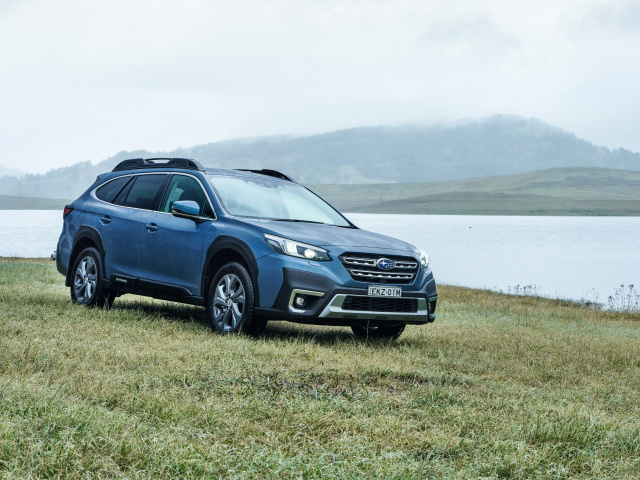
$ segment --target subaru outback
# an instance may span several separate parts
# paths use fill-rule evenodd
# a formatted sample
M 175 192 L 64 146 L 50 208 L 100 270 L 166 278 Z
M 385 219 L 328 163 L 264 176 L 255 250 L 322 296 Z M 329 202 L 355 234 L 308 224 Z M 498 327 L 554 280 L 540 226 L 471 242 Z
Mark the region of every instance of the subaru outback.
M 63 210 L 63 228 L 56 250 L 57 270 L 64 276 L 74 304 L 110 307 L 116 297 L 130 293 L 205 307 L 212 329 L 223 334 L 243 332 L 254 335 L 262 333 L 269 319 L 305 323 L 351 327 L 356 336 L 397 338 L 408 324 L 426 324 L 434 321 L 437 301 L 436 287 L 426 253 L 402 241 L 360 229 L 324 200 L 287 176 L 274 170 L 232 170 L 203 168 L 201 164 L 191 159 L 174 158 L 168 159 L 131 159 L 120 162 L 111 172 L 99 175 L 86 192 Z

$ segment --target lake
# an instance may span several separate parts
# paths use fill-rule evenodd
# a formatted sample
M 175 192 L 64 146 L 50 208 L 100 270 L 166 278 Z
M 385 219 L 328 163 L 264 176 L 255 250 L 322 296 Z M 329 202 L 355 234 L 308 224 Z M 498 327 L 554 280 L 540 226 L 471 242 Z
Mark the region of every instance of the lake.
M 636 285 L 640 291 L 640 217 L 552 217 L 409 215 L 346 214 L 349 219 L 362 228 L 402 239 L 424 250 L 429 254 L 436 281 L 441 283 L 489 289 L 512 293 L 526 291 L 537 295 L 603 303 L 622 286 Z M 20 211 L 0 210 L 0 256 L 47 257 L 54 251 L 62 226 L 62 212 L 49 210 Z

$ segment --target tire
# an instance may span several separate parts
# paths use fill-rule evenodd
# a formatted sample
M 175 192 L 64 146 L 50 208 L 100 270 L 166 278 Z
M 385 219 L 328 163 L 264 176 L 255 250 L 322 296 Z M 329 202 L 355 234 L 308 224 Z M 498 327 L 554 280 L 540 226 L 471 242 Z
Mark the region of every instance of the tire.
M 104 275 L 102 269 L 102 263 L 100 254 L 95 248 L 89 247 L 81 251 L 74 263 L 71 273 L 71 283 L 70 290 L 72 302 L 75 304 L 83 305 L 87 307 L 101 307 L 110 308 L 115 298 L 115 296 L 113 292 L 104 288 L 103 283 Z
M 243 333 L 254 336 L 262 334 L 266 326 L 266 319 L 254 315 L 254 291 L 252 279 L 246 269 L 240 263 L 230 262 L 225 265 L 216 273 L 209 289 L 207 307 L 209 321 L 213 330 L 223 335 Z
M 376 326 L 351 326 L 353 332 L 356 337 L 364 339 L 385 339 L 396 340 L 402 333 L 406 326 L 405 324 L 387 325 Z

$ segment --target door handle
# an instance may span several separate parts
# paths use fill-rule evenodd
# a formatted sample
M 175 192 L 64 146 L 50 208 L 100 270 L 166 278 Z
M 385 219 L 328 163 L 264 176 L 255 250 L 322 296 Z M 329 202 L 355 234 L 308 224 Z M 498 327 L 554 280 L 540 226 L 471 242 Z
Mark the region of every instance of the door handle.
M 111 220 L 110 216 L 106 215 L 102 217 L 101 216 L 100 221 L 103 225 L 108 224 L 112 221 Z
M 158 230 L 158 226 L 154 223 L 150 223 L 152 224 L 146 224 L 145 227 L 148 231 L 154 231 Z

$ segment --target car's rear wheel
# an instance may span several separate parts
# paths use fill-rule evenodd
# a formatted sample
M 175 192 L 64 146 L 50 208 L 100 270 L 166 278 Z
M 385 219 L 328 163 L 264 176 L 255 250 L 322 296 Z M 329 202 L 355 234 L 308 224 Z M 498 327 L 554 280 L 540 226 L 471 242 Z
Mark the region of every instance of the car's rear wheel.
M 103 274 L 100 253 L 94 248 L 90 247 L 83 249 L 76 258 L 72 271 L 71 284 L 70 288 L 71 298 L 74 303 L 90 307 L 96 306 L 109 308 L 112 304 L 115 297 L 114 293 L 103 286 Z
M 225 265 L 216 273 L 209 289 L 208 304 L 208 315 L 212 329 L 221 334 L 234 334 L 243 333 L 256 336 L 263 332 L 266 326 L 266 320 L 254 314 L 254 292 L 252 279 L 246 269 L 238 263 L 232 262 Z
M 394 325 L 366 326 L 351 326 L 353 332 L 356 337 L 366 339 L 396 339 L 401 335 L 405 328 L 406 324 L 398 324 Z

